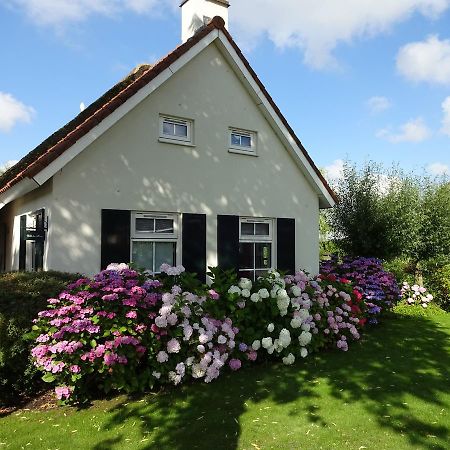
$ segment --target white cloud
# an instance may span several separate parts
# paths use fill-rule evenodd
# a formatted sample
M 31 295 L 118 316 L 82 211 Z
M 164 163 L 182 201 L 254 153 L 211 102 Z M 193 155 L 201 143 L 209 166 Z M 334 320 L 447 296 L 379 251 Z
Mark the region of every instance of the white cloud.
M 442 104 L 443 115 L 441 132 L 449 136 L 450 136 L 450 96 L 446 98 Z
M 296 48 L 303 52 L 305 62 L 312 67 L 321 68 L 338 65 L 332 53 L 340 43 L 350 43 L 359 38 L 369 38 L 389 30 L 396 24 L 405 21 L 415 14 L 433 18 L 438 17 L 450 7 L 450 0 L 298 0 L 239 0 L 232 3 L 230 10 L 231 32 L 237 36 L 241 44 L 248 48 L 256 45 L 265 34 L 280 48 L 291 47 Z M 6 2 L 24 12 L 34 23 L 59 29 L 71 23 L 83 21 L 93 15 L 116 16 L 125 12 L 163 14 L 169 11 L 179 20 L 179 0 L 6 0 Z
M 4 163 L 5 164 L 0 164 L 0 175 L 8 169 L 14 165 L 19 161 L 16 160 L 11 160 Z
M 406 124 L 401 125 L 398 132 L 393 132 L 391 129 L 387 128 L 378 131 L 376 135 L 379 139 L 384 139 L 392 143 L 410 142 L 414 142 L 416 143 L 424 141 L 429 138 L 430 138 L 432 134 L 431 131 L 425 123 L 422 118 L 417 118 L 404 123 Z
M 19 122 L 30 123 L 35 113 L 33 108 L 24 104 L 8 93 L 0 92 L 0 132 L 8 132 Z
M 342 178 L 343 178 L 344 161 L 341 159 L 337 159 L 339 160 L 336 160 L 331 164 L 325 167 L 323 171 L 325 177 L 328 181 L 332 183 L 337 181 Z
M 392 106 L 391 101 L 387 98 L 383 96 L 374 96 L 369 99 L 366 103 L 370 111 L 374 114 L 382 112 L 388 109 Z
M 403 76 L 412 81 L 417 82 L 426 82 L 446 85 L 450 85 L 450 40 L 440 40 L 438 36 L 432 35 L 424 41 L 409 43 L 400 49 L 397 56 L 397 69 Z
M 432 175 L 439 176 L 450 175 L 450 168 L 448 165 L 441 163 L 437 162 L 431 164 L 427 166 L 427 172 L 431 174 Z
M 341 43 L 352 43 L 355 39 L 368 38 L 390 30 L 395 24 L 408 20 L 414 13 L 433 18 L 439 17 L 450 5 L 450 0 L 320 0 L 252 0 L 240 0 L 233 3 L 230 9 L 232 33 L 237 35 L 241 43 L 248 47 L 256 45 L 265 34 L 279 48 L 293 47 L 303 51 L 305 63 L 316 68 L 323 68 L 337 65 L 332 51 Z
M 37 25 L 46 26 L 50 26 L 60 30 L 68 24 L 72 23 L 81 22 L 94 15 L 113 16 L 130 11 L 139 14 L 146 14 L 152 12 L 158 11 L 156 7 L 160 10 L 162 6 L 172 5 L 173 0 L 9 0 L 9 4 L 25 13 L 28 18 Z

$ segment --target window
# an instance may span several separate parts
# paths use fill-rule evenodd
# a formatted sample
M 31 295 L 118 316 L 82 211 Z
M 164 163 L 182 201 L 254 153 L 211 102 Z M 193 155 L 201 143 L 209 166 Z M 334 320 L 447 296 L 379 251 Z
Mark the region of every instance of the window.
M 174 141 L 182 143 L 192 143 L 192 134 L 193 122 L 189 120 L 162 116 L 160 118 L 160 140 L 165 141 Z
M 247 154 L 256 155 L 256 134 L 255 132 L 239 130 L 235 129 L 230 129 L 229 136 L 230 141 L 229 144 L 230 148 L 230 152 L 240 153 Z
M 177 265 L 177 251 L 179 247 L 179 225 L 178 215 L 174 214 L 163 214 L 139 212 L 132 213 L 132 231 L 131 254 L 131 261 L 140 268 L 143 268 L 154 273 L 158 273 L 162 264 L 166 263 L 172 266 Z
M 239 272 L 240 276 L 255 280 L 260 276 L 266 273 L 273 265 L 273 219 L 263 219 L 241 218 L 240 223 L 239 261 Z

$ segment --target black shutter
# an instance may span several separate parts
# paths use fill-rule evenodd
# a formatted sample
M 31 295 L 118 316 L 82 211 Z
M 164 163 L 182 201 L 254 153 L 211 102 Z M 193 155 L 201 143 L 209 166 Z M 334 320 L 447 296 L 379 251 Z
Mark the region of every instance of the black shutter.
M 294 274 L 296 269 L 295 264 L 295 239 L 296 235 L 295 231 L 295 219 L 279 218 L 281 219 L 277 219 L 277 269 L 288 273 L 289 274 Z
M 24 215 L 20 217 L 20 232 L 19 255 L 19 270 L 22 271 L 26 270 L 26 237 L 27 229 L 26 231 L 27 225 L 27 217 L 28 216 Z
M 217 218 L 218 222 L 217 231 L 218 266 L 224 270 L 234 269 L 238 272 L 239 268 L 239 216 L 219 215 Z
M 40 209 L 36 214 L 36 237 L 34 251 L 35 251 L 34 258 L 34 267 L 36 271 L 43 271 L 44 253 L 45 231 L 45 209 Z
M 131 216 L 131 212 L 122 210 L 102 210 L 101 243 L 101 269 L 104 270 L 110 263 L 128 263 L 130 260 L 130 238 Z
M 200 214 L 183 214 L 182 223 L 182 263 L 187 272 L 196 273 L 200 281 L 206 283 L 206 215 Z

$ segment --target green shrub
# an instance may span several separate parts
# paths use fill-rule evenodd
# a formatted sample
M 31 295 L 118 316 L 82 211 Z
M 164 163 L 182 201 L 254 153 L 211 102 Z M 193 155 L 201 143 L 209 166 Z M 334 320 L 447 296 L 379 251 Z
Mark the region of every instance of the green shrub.
M 450 264 L 438 264 L 434 263 L 426 266 L 424 277 L 427 285 L 429 289 L 433 294 L 435 298 L 435 302 L 443 309 L 450 312 Z
M 0 404 L 10 404 L 19 401 L 21 397 L 30 395 L 38 391 L 42 385 L 39 376 L 30 359 L 30 343 L 22 337 L 31 330 L 32 320 L 36 317 L 38 312 L 45 308 L 49 297 L 53 297 L 63 290 L 68 283 L 77 279 L 80 275 L 75 275 L 56 272 L 29 273 L 25 272 L 15 272 L 11 273 L 0 274 Z
M 406 258 L 398 257 L 384 262 L 383 265 L 386 271 L 392 273 L 395 277 L 397 281 L 400 285 L 405 281 L 409 283 L 409 284 L 413 284 L 415 280 L 414 279 L 415 271 L 414 264 L 410 260 Z

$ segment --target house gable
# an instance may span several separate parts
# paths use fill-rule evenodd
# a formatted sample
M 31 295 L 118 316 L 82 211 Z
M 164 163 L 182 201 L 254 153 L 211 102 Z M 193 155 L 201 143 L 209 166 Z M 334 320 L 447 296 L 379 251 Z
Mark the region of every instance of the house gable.
M 255 74 L 224 27 L 223 19 L 214 18 L 212 22 L 195 36 L 157 64 L 140 75 L 90 117 L 78 125 L 54 145 L 50 142 L 50 148 L 34 151 L 19 164 L 0 179 L 0 207 L 6 203 L 6 193 L 13 186 L 21 183 L 20 189 L 16 190 L 21 194 L 33 189 L 33 184 L 26 180 L 32 178 L 35 185 L 40 185 L 50 178 L 149 95 L 158 88 L 189 61 L 214 41 L 218 41 L 218 46 L 240 76 L 243 82 L 257 101 L 269 120 L 277 127 L 280 138 L 286 141 L 288 150 L 299 165 L 308 181 L 315 187 L 322 207 L 332 206 L 335 201 L 333 193 L 305 150 Z

